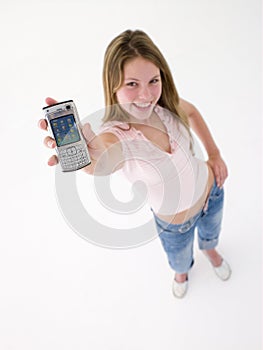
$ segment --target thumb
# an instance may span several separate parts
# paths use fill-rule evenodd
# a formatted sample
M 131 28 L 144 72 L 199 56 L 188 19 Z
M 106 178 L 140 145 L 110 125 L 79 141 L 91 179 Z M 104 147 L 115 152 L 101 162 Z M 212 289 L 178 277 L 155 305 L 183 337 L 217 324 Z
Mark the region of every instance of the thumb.
M 82 127 L 82 132 L 84 137 L 88 143 L 92 141 L 96 136 L 96 135 L 91 128 L 91 125 L 89 123 L 85 123 Z
M 48 106 L 58 103 L 59 102 L 54 99 L 50 97 L 47 97 L 45 100 L 45 101 Z

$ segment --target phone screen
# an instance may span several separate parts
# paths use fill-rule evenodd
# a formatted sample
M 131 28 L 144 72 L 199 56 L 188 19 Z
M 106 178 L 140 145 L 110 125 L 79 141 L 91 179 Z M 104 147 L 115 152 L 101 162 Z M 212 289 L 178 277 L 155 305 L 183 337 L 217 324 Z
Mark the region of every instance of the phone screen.
M 67 115 L 50 120 L 51 127 L 56 140 L 57 145 L 58 147 L 73 143 L 80 141 L 80 137 L 76 124 L 75 119 L 73 114 L 68 114 L 70 115 Z

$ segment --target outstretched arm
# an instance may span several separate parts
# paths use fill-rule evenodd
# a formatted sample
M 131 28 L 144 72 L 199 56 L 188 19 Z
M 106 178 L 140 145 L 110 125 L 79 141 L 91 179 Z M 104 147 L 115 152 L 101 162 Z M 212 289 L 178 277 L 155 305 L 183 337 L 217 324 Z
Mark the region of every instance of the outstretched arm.
M 220 151 L 215 142 L 209 129 L 200 113 L 194 105 L 180 98 L 180 106 L 188 116 L 190 126 L 201 141 L 205 148 L 208 156 L 208 160 L 207 162 L 211 167 L 214 173 L 215 178 L 218 186 L 222 187 L 228 175 L 227 167 L 225 163 L 220 154 Z

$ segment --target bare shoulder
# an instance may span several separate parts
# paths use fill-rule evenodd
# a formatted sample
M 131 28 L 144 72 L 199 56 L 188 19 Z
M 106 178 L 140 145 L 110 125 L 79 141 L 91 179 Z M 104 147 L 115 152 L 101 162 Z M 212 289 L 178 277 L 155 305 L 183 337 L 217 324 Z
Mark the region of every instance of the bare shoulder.
M 121 145 L 120 140 L 114 133 L 110 132 L 102 132 L 99 136 L 103 143 L 107 148 L 114 145 L 115 146 L 119 146 L 121 149 Z
M 108 132 L 103 132 L 100 134 L 100 138 L 102 139 L 104 143 L 110 143 L 110 144 L 119 142 L 120 141 L 119 139 L 114 133 L 110 132 L 106 131 Z
M 188 116 L 190 116 L 195 110 L 195 106 L 191 103 L 187 101 L 184 99 L 180 98 L 179 103 L 179 105 Z

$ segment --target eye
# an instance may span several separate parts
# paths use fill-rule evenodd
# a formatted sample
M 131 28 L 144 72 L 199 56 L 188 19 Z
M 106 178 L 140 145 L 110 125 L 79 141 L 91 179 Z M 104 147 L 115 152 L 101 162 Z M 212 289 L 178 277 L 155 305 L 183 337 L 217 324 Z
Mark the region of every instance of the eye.
M 157 84 L 159 81 L 160 80 L 156 78 L 152 80 L 149 82 L 152 84 Z
M 135 82 L 130 82 L 126 84 L 126 86 L 133 87 L 137 86 L 137 83 Z

